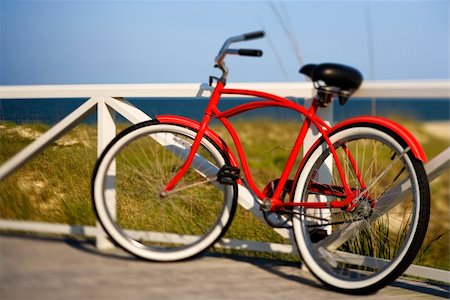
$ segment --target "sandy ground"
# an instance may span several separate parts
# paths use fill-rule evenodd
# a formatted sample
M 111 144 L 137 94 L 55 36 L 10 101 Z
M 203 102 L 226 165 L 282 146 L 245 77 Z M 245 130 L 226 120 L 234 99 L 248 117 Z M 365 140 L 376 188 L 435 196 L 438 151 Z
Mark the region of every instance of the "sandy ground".
M 80 239 L 60 239 L 2 235 L 0 237 L 0 299 L 5 300 L 100 299 L 120 300 L 124 299 L 201 300 L 253 299 L 260 300 L 298 299 L 319 300 L 356 300 L 362 297 L 336 293 L 326 289 L 308 272 L 299 268 L 298 263 L 290 263 L 239 256 L 206 254 L 194 260 L 170 263 L 152 263 L 136 259 L 117 249 L 103 252 L 99 252 L 91 242 Z M 433 285 L 415 280 L 399 279 L 375 294 L 364 296 L 363 300 L 418 299 L 447 299 L 449 295 L 448 285 Z
M 429 133 L 433 135 L 441 137 L 450 140 L 450 121 L 440 121 L 438 122 L 426 122 L 424 125 L 425 130 Z

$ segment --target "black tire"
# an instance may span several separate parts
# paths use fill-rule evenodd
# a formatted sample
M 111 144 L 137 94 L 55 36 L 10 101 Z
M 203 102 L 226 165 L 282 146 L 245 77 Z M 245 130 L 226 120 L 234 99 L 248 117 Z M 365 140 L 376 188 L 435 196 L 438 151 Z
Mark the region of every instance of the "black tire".
M 92 179 L 92 198 L 97 217 L 106 232 L 114 242 L 127 251 L 141 258 L 156 261 L 176 261 L 191 258 L 205 251 L 223 235 L 232 221 L 237 205 L 237 184 L 223 185 L 218 182 L 216 176 L 219 169 L 228 162 L 227 156 L 223 154 L 218 146 L 205 137 L 202 141 L 192 166 L 175 188 L 186 187 L 163 198 L 159 193 L 174 175 L 183 163 L 197 132 L 193 129 L 171 124 L 166 124 L 155 121 L 148 121 L 133 126 L 120 133 L 107 147 L 97 162 Z M 114 195 L 110 197 L 108 190 L 111 184 L 115 194 L 115 208 L 110 208 L 110 201 L 114 202 Z M 108 175 L 115 168 L 115 177 Z
M 361 124 L 343 128 L 331 134 L 330 139 L 342 164 L 351 188 L 361 191 L 366 191 L 368 196 L 356 197 L 357 203 L 353 211 L 348 212 L 344 209 L 329 209 L 323 210 L 300 208 L 296 210 L 297 215 L 292 219 L 296 242 L 304 263 L 319 280 L 331 289 L 341 292 L 355 294 L 364 294 L 371 293 L 391 283 L 407 269 L 419 251 L 425 236 L 429 220 L 430 206 L 430 198 L 428 181 L 422 162 L 415 157 L 404 140 L 387 128 L 371 124 Z M 333 201 L 337 199 L 321 194 L 324 185 L 336 190 L 342 184 L 333 171 L 335 163 L 331 156 L 331 151 L 324 141 L 319 143 L 309 156 L 296 183 L 294 197 L 294 202 L 306 202 Z M 366 189 L 362 188 L 346 151 L 350 152 L 360 171 L 360 175 L 366 184 Z M 412 187 L 409 191 L 400 193 L 408 184 Z

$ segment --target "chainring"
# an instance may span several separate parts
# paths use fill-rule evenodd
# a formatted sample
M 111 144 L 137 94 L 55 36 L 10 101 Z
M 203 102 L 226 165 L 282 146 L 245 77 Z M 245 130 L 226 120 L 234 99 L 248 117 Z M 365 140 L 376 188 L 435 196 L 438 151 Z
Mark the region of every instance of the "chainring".
M 267 212 L 263 211 L 263 216 L 266 221 L 271 227 L 280 228 L 288 228 L 292 227 L 291 219 L 292 219 L 292 211 L 283 210 L 285 211 Z M 290 201 L 290 194 L 293 182 L 292 180 L 288 180 L 283 188 L 283 191 L 279 199 L 286 203 L 286 202 Z M 279 179 L 276 179 L 267 184 L 263 191 L 266 197 L 271 198 L 279 182 Z

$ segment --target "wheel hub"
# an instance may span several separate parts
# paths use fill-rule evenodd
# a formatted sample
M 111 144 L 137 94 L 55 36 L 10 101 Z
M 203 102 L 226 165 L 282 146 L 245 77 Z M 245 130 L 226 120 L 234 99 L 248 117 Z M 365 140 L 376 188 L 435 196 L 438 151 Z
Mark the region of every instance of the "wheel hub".
M 372 214 L 373 213 L 373 209 L 371 204 L 369 200 L 365 198 L 362 198 L 357 205 L 354 211 L 354 214 L 360 218 L 364 219 L 368 219 Z

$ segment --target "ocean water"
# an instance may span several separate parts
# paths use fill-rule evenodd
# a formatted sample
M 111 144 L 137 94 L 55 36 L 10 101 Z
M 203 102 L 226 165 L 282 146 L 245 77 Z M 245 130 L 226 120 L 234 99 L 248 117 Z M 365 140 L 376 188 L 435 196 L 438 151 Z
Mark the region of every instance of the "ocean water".
M 51 125 L 61 120 L 88 99 L 0 99 L 0 121 L 8 121 L 18 123 L 41 123 Z M 395 118 L 399 116 L 419 121 L 448 121 L 450 117 L 450 99 L 383 99 L 376 99 L 376 115 Z M 152 117 L 157 115 L 168 114 L 179 115 L 198 120 L 202 118 L 204 109 L 207 103 L 207 98 L 131 98 L 127 100 Z M 334 101 L 333 105 L 335 122 L 355 116 L 366 115 L 372 115 L 372 99 L 350 99 L 343 107 Z M 264 108 L 245 113 L 234 118 L 265 118 L 279 120 L 299 120 L 299 113 L 281 108 Z M 247 98 L 223 98 L 219 107 L 223 110 L 244 103 L 252 101 Z M 85 119 L 84 123 L 96 123 L 96 114 L 94 113 Z M 293 98 L 290 100 L 303 104 L 303 100 Z

